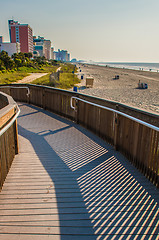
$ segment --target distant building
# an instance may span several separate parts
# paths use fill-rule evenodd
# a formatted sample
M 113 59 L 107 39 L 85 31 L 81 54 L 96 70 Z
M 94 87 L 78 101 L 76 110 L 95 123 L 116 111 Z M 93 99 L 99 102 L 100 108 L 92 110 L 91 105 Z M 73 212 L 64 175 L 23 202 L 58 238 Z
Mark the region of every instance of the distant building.
M 49 60 L 51 57 L 51 41 L 49 40 L 44 40 L 44 46 L 45 58 Z
M 51 57 L 50 58 L 54 60 L 54 49 L 55 48 L 51 47 Z
M 54 52 L 54 59 L 60 61 L 66 62 L 70 61 L 70 55 L 67 50 L 62 50 L 58 49 L 58 52 Z
M 34 50 L 33 52 L 33 56 L 36 57 L 40 57 L 40 56 L 39 52 Z
M 32 28 L 27 24 L 21 24 L 17 21 L 12 20 L 8 20 L 9 30 L 10 39 L 11 43 L 20 43 L 20 51 L 24 53 L 26 52 L 26 53 L 30 52 L 33 53 L 33 35 Z
M 19 53 L 20 51 L 20 43 L 13 43 L 3 42 L 3 38 L 4 37 L 0 36 L 0 52 L 2 51 L 6 51 L 10 57 L 15 53 Z
M 77 62 L 77 60 L 78 59 L 74 58 L 70 61 L 73 62 Z
M 3 36 L 0 36 L 0 43 L 4 42 L 3 41 Z
M 68 53 L 67 60 L 68 61 L 70 61 L 70 53 Z
M 39 56 L 43 57 L 43 56 L 47 59 L 49 60 L 51 57 L 51 41 L 49 40 L 44 39 L 44 37 L 42 37 L 38 36 L 38 39 L 35 35 L 33 38 L 34 52 L 36 52 L 36 54 L 39 53 Z

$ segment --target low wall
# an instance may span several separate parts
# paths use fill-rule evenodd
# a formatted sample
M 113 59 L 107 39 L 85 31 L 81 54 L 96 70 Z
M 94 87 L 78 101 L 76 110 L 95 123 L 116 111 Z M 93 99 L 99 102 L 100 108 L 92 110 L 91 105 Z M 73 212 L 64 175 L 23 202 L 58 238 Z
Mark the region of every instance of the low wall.
M 1 101 L 0 118 L 0 191 L 2 187 L 6 177 L 11 165 L 15 155 L 16 154 L 18 153 L 18 141 L 17 128 L 17 124 L 16 120 L 14 121 L 13 120 L 16 115 L 17 109 L 17 105 L 10 96 L 8 96 L 5 94 L 0 92 L 0 100 L 3 100 L 3 105 Z M 13 122 L 10 126 L 11 121 Z
M 9 104 L 8 101 L 8 100 L 7 96 L 3 95 L 0 91 L 0 109 L 1 109 Z

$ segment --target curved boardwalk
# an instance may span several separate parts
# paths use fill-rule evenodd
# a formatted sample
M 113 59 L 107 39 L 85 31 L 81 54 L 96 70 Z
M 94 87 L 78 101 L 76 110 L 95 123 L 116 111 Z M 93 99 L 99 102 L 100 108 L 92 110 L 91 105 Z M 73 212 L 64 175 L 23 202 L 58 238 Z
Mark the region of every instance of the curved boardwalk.
M 18 120 L 19 128 L 19 135 L 20 153 L 16 156 L 5 182 L 4 186 L 0 195 L 0 240 L 40 240 L 51 239 L 74 240 L 113 239 L 117 240 L 122 239 L 158 239 L 157 235 L 159 231 L 158 220 L 158 209 L 159 191 L 143 176 L 119 153 L 114 151 L 112 147 L 100 139 L 76 124 L 36 107 L 24 104 L 20 104 L 21 114 Z

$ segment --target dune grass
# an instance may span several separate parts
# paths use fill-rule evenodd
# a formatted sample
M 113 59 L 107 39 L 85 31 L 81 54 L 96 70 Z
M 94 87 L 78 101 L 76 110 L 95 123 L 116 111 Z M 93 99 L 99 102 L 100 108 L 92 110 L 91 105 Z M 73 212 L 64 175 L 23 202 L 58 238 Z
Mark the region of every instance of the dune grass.
M 37 79 L 31 82 L 31 84 L 40 85 L 52 86 L 52 84 L 51 84 L 49 79 L 50 73 L 48 73 L 48 74 Z
M 43 66 L 43 68 L 39 69 L 30 68 L 26 67 L 21 67 L 17 70 L 19 71 L 8 72 L 4 73 L 0 73 L 0 84 L 9 84 L 19 81 L 17 80 L 21 80 L 25 77 L 29 75 L 29 73 L 42 73 L 49 72 L 47 73 L 55 72 L 58 67 L 59 66 Z M 46 83 L 47 85 L 47 80 Z M 48 78 L 49 80 L 49 77 Z
M 67 89 L 71 88 L 76 84 L 80 82 L 80 81 L 76 75 L 73 73 L 77 72 L 77 68 L 73 65 L 69 63 L 61 63 L 60 65 L 61 69 L 60 70 L 60 74 L 59 81 L 54 82 L 50 82 L 50 74 L 48 74 L 38 79 L 33 81 L 32 84 L 43 85 L 51 86 L 62 89 Z M 55 72 L 56 68 L 54 71 Z
M 61 72 L 59 81 L 58 86 L 58 88 L 67 89 L 72 87 L 76 84 L 80 82 L 80 81 L 76 75 L 71 73 L 62 73 Z
M 59 66 L 51 66 L 47 65 L 49 66 L 43 66 L 39 68 L 28 67 L 22 66 L 24 67 L 19 67 L 17 72 L 21 72 L 34 73 L 47 73 L 56 71 Z
M 74 67 L 76 66 L 70 63 L 64 63 L 66 64 L 61 64 L 61 71 L 67 73 L 72 73 L 72 72 L 76 73 L 77 71 L 77 67 Z
M 50 76 L 51 72 L 56 72 L 56 71 L 59 66 L 60 65 L 54 66 L 43 66 L 40 70 L 38 69 L 23 67 L 21 67 L 17 70 L 19 71 L 14 72 L 0 73 L 0 84 L 9 84 L 19 81 L 17 80 L 21 80 L 25 77 L 29 75 L 29 73 L 36 72 L 48 72 L 48 74 L 31 82 L 33 84 L 42 85 L 51 86 L 63 89 L 68 89 L 72 87 L 76 84 L 80 82 L 80 81 L 76 75 L 72 72 L 76 72 L 77 70 L 74 65 L 73 65 L 69 63 L 61 63 L 60 66 L 61 66 L 60 75 L 59 81 L 53 82 L 55 83 L 50 82 Z
M 0 84 L 10 84 L 14 82 L 18 82 L 16 81 L 21 80 L 25 77 L 29 75 L 27 72 L 9 72 L 5 73 L 1 73 L 0 76 Z
M 80 82 L 80 81 L 77 77 L 77 76 L 71 73 L 60 73 L 60 76 L 59 81 L 56 82 L 56 85 L 53 84 L 55 83 L 50 82 L 50 74 L 48 74 L 31 82 L 32 84 L 41 85 L 51 86 L 56 87 L 62 89 L 68 89 L 72 87 L 76 84 Z

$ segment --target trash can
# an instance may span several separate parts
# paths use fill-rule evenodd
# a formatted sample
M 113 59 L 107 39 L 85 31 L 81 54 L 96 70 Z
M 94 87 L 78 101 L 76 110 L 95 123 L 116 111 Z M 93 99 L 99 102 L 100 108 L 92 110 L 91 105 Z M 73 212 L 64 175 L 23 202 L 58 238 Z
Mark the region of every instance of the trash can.
M 73 91 L 77 92 L 77 86 L 74 86 L 73 89 Z
M 115 75 L 115 79 L 119 79 L 119 75 Z
M 148 89 L 148 84 L 146 83 L 144 83 L 144 89 Z

